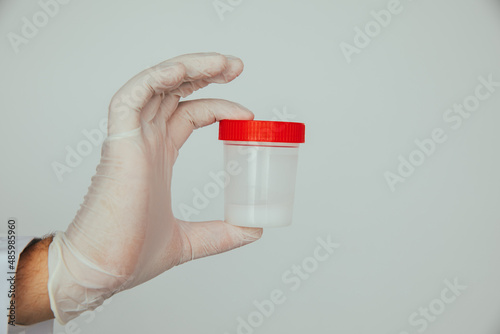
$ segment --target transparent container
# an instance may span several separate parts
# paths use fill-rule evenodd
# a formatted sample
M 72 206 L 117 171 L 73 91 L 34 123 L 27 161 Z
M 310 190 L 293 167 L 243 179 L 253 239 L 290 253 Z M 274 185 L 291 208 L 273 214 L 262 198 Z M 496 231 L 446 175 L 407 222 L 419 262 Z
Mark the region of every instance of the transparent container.
M 291 225 L 292 219 L 299 148 L 300 143 L 304 142 L 305 125 L 301 123 L 290 122 L 248 121 L 225 120 L 220 123 L 219 138 L 224 142 L 224 155 L 226 176 L 229 180 L 224 190 L 225 204 L 225 221 L 234 225 L 254 227 L 277 227 Z

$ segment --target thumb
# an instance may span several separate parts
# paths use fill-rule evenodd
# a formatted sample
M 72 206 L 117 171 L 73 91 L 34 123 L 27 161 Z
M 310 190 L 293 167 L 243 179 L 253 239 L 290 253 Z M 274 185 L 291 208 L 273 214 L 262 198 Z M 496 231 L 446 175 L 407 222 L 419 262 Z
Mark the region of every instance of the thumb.
M 178 220 L 183 242 L 183 248 L 182 257 L 179 263 L 180 264 L 196 259 L 221 253 L 246 245 L 260 239 L 263 232 L 263 228 L 241 227 L 232 225 L 222 221 L 190 222 Z

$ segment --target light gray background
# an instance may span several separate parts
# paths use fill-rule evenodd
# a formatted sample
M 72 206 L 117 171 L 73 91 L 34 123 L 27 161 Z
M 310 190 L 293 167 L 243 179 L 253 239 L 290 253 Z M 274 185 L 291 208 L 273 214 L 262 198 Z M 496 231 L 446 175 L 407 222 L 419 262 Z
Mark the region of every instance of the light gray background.
M 348 65 L 338 46 L 343 41 L 352 43 L 355 25 L 362 27 L 371 20 L 370 11 L 384 9 L 389 1 L 244 1 L 220 20 L 211 1 L 96 1 L 71 1 L 16 55 L 6 37 L 9 32 L 20 33 L 23 16 L 30 17 L 40 9 L 36 1 L 0 1 L 0 72 L 1 148 L 0 211 L 2 218 L 17 217 L 23 235 L 39 235 L 66 228 L 78 209 L 100 157 L 98 148 L 59 183 L 50 164 L 64 161 L 66 145 L 74 147 L 85 138 L 80 131 L 97 128 L 115 91 L 136 73 L 163 60 L 183 53 L 213 51 L 240 56 L 245 63 L 245 72 L 230 85 L 209 87 L 194 94 L 191 98 L 218 97 L 238 101 L 255 112 L 257 119 L 272 119 L 273 109 L 284 110 L 307 125 L 307 143 L 301 148 L 294 223 L 290 228 L 266 230 L 261 241 L 241 249 L 181 266 L 133 290 L 119 294 L 89 323 L 80 317 L 71 330 L 57 326 L 54 333 L 236 333 L 237 316 L 245 317 L 254 310 L 253 301 L 268 298 L 271 290 L 282 289 L 288 298 L 254 333 L 374 333 L 379 334 L 419 333 L 408 321 L 409 315 L 440 296 L 444 280 L 456 278 L 469 288 L 432 323 L 425 333 L 500 333 L 500 194 L 499 123 L 500 89 L 455 132 L 443 121 L 443 112 L 475 91 L 478 76 L 491 74 L 500 82 L 500 3 L 492 0 L 401 1 L 405 10 Z M 173 188 L 174 210 L 193 199 L 193 188 L 200 188 L 210 181 L 209 172 L 222 169 L 222 150 L 215 125 L 196 132 L 182 150 L 175 169 Z M 413 140 L 427 137 L 436 126 L 445 129 L 449 139 L 393 193 L 384 181 L 384 171 L 397 169 L 398 155 L 408 156 L 415 147 Z M 280 279 L 284 272 L 313 254 L 317 238 L 330 235 L 342 247 L 294 292 Z M 222 219 L 223 202 L 221 194 L 195 220 Z

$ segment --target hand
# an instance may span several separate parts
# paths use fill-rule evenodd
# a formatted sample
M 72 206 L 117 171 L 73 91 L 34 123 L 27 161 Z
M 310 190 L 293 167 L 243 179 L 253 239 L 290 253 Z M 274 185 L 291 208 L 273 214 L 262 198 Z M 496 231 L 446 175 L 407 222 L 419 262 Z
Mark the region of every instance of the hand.
M 48 262 L 49 272 L 48 289 L 51 307 L 56 318 L 63 324 L 87 310 L 95 308 L 112 295 L 147 281 L 175 266 L 194 259 L 227 251 L 259 239 L 263 229 L 236 227 L 221 221 L 191 223 L 175 219 L 171 206 L 171 187 L 172 169 L 181 147 L 194 129 L 211 124 L 222 119 L 253 119 L 253 114 L 241 105 L 223 100 L 207 99 L 179 102 L 180 98 L 212 83 L 227 83 L 236 78 L 243 70 L 243 64 L 239 58 L 211 53 L 183 55 L 166 61 L 137 75 L 116 93 L 110 105 L 108 121 L 108 137 L 103 144 L 101 160 L 81 208 L 66 232 L 57 232 L 49 248 Z

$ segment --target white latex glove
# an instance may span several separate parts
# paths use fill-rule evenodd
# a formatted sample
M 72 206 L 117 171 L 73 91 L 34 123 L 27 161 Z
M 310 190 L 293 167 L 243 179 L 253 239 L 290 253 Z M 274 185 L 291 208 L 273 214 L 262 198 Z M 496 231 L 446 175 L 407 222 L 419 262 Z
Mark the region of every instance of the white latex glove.
M 175 266 L 194 259 L 227 251 L 259 239 L 263 229 L 237 227 L 221 221 L 187 223 L 174 217 L 171 206 L 171 187 L 172 169 L 178 155 L 178 151 L 194 129 L 211 124 L 222 119 L 253 119 L 253 114 L 241 105 L 223 100 L 207 99 L 179 102 L 180 98 L 188 96 L 194 91 L 211 83 L 227 83 L 236 78 L 243 70 L 243 62 L 238 58 L 211 53 L 183 55 L 166 61 L 135 76 L 113 96 L 109 111 L 107 140 L 103 143 L 101 160 L 81 208 L 66 232 L 57 232 L 49 248 L 49 279 L 48 286 L 51 308 L 57 320 L 64 324 L 84 311 L 94 309 L 113 294 L 145 282 Z

